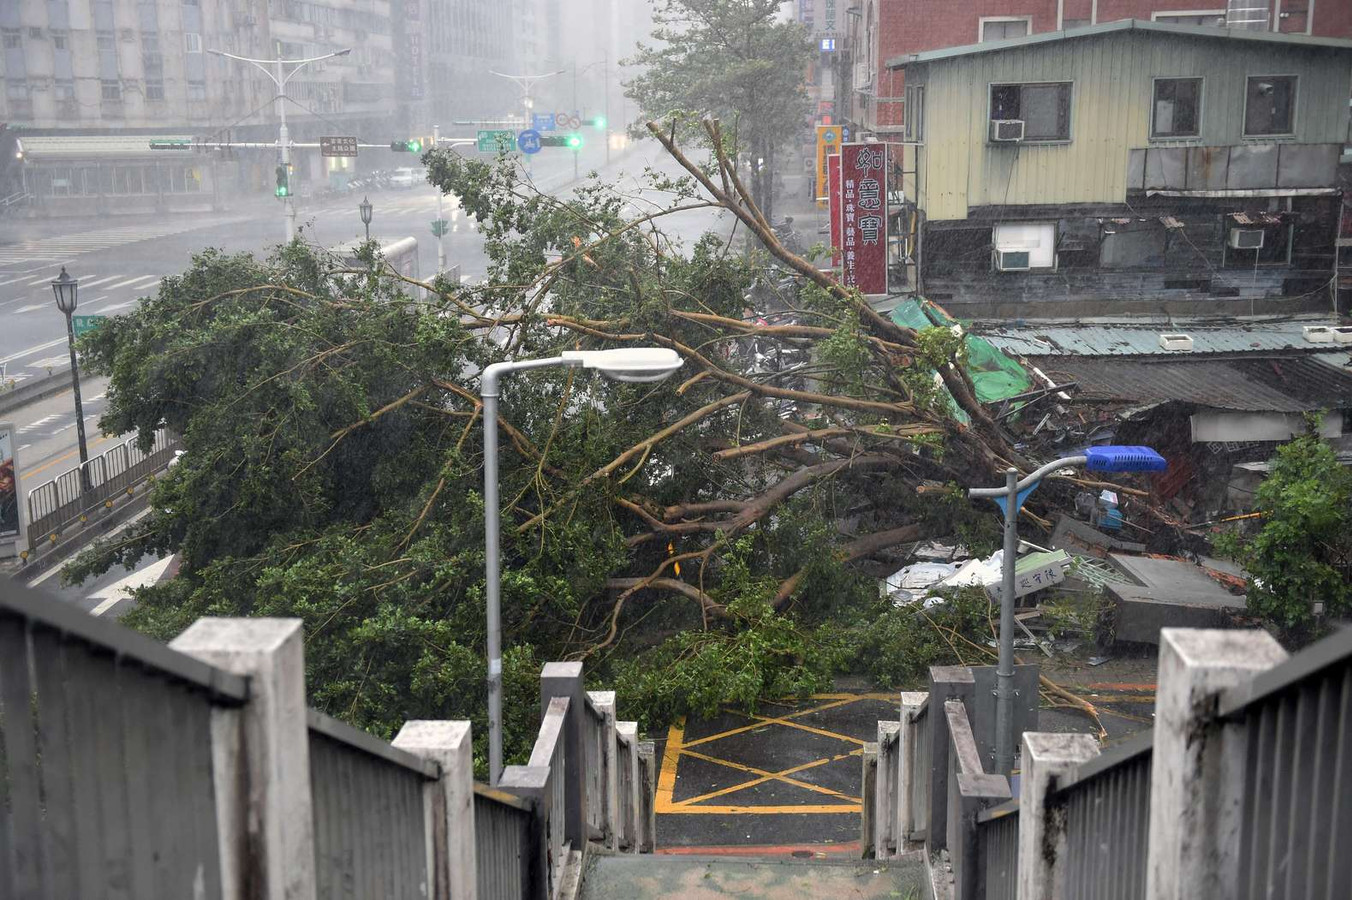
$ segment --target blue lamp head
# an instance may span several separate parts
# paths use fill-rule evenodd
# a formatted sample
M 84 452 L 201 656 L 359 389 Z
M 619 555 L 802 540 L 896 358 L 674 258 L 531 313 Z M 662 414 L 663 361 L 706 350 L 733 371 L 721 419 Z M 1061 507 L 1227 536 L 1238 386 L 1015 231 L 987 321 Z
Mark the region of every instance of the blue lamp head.
M 1090 447 L 1085 451 L 1087 472 L 1152 472 L 1165 471 L 1168 467 L 1167 461 L 1152 448 L 1141 446 L 1109 446 Z

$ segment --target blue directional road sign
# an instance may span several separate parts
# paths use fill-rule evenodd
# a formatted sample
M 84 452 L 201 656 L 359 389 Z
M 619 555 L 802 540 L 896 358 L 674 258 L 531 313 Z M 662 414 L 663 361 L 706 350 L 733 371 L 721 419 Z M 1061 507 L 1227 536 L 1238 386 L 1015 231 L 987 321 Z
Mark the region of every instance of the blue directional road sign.
M 519 149 L 524 153 L 529 155 L 534 154 L 539 152 L 541 148 L 541 135 L 537 130 L 531 129 L 521 131 L 517 138 L 517 144 Z
M 554 131 L 556 127 L 555 115 L 551 113 L 546 114 L 533 114 L 532 119 L 532 130 L 543 132 L 548 131 Z

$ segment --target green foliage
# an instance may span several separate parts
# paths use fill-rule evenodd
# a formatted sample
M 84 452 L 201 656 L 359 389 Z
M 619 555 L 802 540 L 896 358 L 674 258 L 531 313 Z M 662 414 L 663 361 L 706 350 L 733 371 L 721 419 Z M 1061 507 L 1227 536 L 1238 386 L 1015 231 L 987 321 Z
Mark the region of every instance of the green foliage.
M 992 637 L 992 617 L 999 616 L 982 587 L 962 588 L 950 594 L 944 602 L 926 610 L 921 602 L 894 608 L 889 602 L 877 616 L 857 631 L 858 661 L 877 686 L 886 689 L 912 687 L 922 682 L 932 665 L 984 664 L 980 651 L 963 640 L 964 636 L 979 644 Z
M 1315 635 L 1314 603 L 1323 602 L 1326 617 L 1342 618 L 1352 614 L 1352 472 L 1340 465 L 1332 448 L 1313 434 L 1305 434 L 1278 449 L 1271 472 L 1256 492 L 1254 509 L 1262 514 L 1261 526 L 1253 536 L 1227 535 L 1217 541 L 1217 550 L 1238 559 L 1248 573 L 1247 607 L 1286 639 L 1299 644 Z

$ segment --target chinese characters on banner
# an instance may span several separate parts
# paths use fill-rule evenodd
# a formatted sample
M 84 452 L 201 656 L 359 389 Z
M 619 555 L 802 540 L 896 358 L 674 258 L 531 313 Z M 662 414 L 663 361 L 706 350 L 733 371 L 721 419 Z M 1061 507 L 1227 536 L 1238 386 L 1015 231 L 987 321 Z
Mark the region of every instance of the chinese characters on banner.
M 844 286 L 856 287 L 866 295 L 887 294 L 887 193 L 886 148 L 880 144 L 844 144 L 840 156 L 841 180 L 841 248 L 843 259 L 842 274 Z
M 832 258 L 832 268 L 838 267 L 841 261 L 840 250 L 842 243 L 841 223 L 842 219 L 841 198 L 841 159 L 838 153 L 828 157 L 828 183 L 830 234 L 830 245 L 833 249 Z
M 424 95 L 424 71 L 420 25 L 421 17 L 421 0 L 405 0 L 404 5 L 403 25 L 405 32 L 405 61 L 402 67 L 408 85 L 408 98 L 413 99 L 422 99 Z
M 0 424 L 0 539 L 20 535 L 20 515 L 13 444 L 14 430 L 10 424 Z

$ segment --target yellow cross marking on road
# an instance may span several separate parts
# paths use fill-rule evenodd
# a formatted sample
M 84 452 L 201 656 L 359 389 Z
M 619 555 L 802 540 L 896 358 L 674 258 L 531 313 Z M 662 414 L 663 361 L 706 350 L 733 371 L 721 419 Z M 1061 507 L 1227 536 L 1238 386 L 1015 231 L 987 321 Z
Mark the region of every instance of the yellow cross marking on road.
M 794 719 L 864 700 L 893 700 L 892 694 L 814 694 L 811 699 L 825 702 L 778 717 L 729 711 L 752 719 L 751 723 L 686 742 L 684 720 L 670 726 L 657 786 L 655 812 L 662 814 L 786 814 L 821 813 L 826 814 L 859 813 L 862 808 L 861 798 L 791 777 L 799 773 L 840 760 L 862 755 L 864 740 L 809 725 Z M 730 737 L 770 726 L 778 725 L 834 739 L 856 746 L 850 750 L 774 772 L 719 757 L 694 749 Z M 674 799 L 678 765 L 683 756 L 701 760 L 743 773 L 750 777 L 740 783 L 679 801 Z M 816 793 L 834 802 L 809 805 L 762 806 L 758 805 L 712 805 L 706 802 L 772 781 L 779 782 Z

